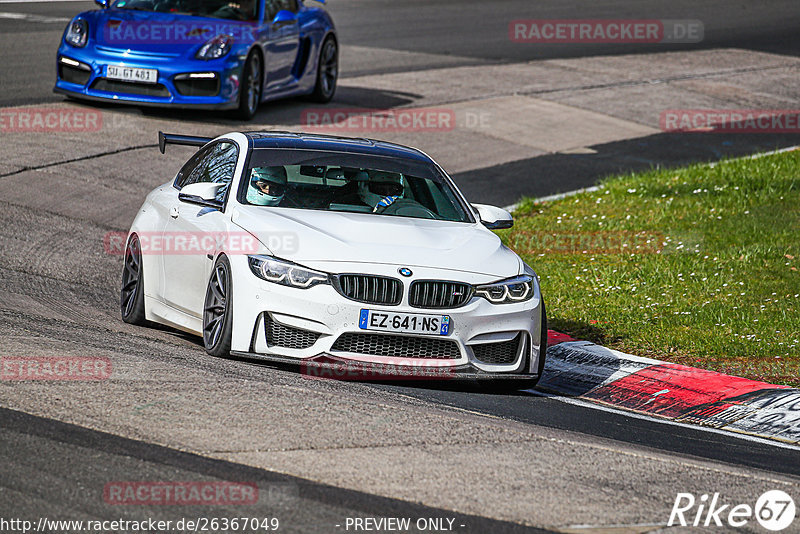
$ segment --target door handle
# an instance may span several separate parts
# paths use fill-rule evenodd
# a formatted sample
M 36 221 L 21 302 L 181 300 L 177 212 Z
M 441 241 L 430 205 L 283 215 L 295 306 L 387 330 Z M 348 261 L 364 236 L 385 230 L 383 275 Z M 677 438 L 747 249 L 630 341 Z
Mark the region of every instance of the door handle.
M 170 210 L 170 216 L 174 219 L 178 217 L 179 215 L 179 209 L 177 206 L 173 206 Z

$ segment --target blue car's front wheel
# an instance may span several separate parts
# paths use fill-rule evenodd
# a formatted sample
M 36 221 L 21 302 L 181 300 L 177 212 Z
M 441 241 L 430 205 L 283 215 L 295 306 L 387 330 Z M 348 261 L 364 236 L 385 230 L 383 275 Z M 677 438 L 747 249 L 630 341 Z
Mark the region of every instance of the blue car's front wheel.
M 262 87 L 263 89 L 262 78 L 263 71 L 260 54 L 254 52 L 249 55 L 244 67 L 240 85 L 239 98 L 239 106 L 236 114 L 243 120 L 251 120 L 255 115 L 261 101 Z

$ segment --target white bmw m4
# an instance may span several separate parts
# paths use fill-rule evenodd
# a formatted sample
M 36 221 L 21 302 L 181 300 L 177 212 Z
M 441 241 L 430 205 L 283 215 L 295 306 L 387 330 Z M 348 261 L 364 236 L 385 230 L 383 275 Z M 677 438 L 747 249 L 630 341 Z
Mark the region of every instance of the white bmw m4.
M 122 320 L 134 324 L 161 323 L 202 337 L 207 353 L 216 356 L 234 356 L 300 364 L 305 370 L 354 366 L 399 370 L 398 376 L 436 376 L 526 380 L 526 386 L 536 382 L 543 371 L 547 342 L 546 315 L 537 275 L 490 230 L 512 227 L 512 215 L 499 208 L 468 203 L 444 170 L 422 151 L 386 142 L 305 134 L 268 132 L 232 133 L 213 139 L 159 133 L 159 145 L 178 144 L 200 147 L 173 179 L 150 192 L 127 234 L 121 292 Z

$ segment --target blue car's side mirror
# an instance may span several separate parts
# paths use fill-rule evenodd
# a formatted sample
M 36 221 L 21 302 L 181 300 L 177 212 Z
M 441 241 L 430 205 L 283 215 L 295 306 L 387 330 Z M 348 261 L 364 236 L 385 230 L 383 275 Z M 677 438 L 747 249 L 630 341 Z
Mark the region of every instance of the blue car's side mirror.
M 297 18 L 295 14 L 290 11 L 286 10 L 280 10 L 276 15 L 272 22 L 273 25 L 284 25 L 291 24 L 297 22 Z
M 94 0 L 96 4 L 97 4 L 103 8 L 104 8 L 108 7 L 109 1 L 110 0 Z

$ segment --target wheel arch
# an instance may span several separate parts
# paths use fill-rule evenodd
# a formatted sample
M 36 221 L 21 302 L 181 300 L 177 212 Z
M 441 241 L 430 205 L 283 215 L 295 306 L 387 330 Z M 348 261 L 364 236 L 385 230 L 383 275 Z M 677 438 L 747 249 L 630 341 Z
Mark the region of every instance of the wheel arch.
M 146 319 L 152 321 L 156 321 L 151 312 L 152 308 L 151 301 L 158 298 L 162 274 L 160 271 L 157 257 L 143 250 L 141 254 L 141 275 L 144 281 L 143 290 L 144 304 Z M 124 254 L 133 237 L 136 236 L 140 239 L 140 247 L 142 242 L 141 234 L 153 233 L 154 232 L 146 229 L 139 227 L 132 227 L 127 236 L 125 242 L 125 247 L 123 250 L 123 269 L 124 267 Z
M 265 97 L 266 77 L 266 56 L 261 43 L 255 42 L 248 50 L 245 59 L 242 63 L 242 73 L 240 77 L 240 92 L 241 90 L 241 84 L 243 83 L 246 66 L 252 54 L 258 54 L 261 61 L 262 76 L 261 77 L 261 90 L 259 102 L 264 102 Z
M 337 53 L 340 53 L 338 38 L 335 31 L 331 28 L 327 28 L 319 34 L 318 41 L 312 38 L 311 40 L 315 48 L 313 56 L 313 62 L 309 57 L 309 63 L 312 67 L 314 71 L 309 71 L 309 75 L 313 72 L 315 78 L 319 67 L 319 60 L 323 45 L 328 37 L 332 37 L 337 45 Z
M 254 326 L 267 303 L 256 296 L 263 296 L 263 282 L 250 271 L 247 254 L 226 254 L 223 250 L 215 257 L 214 266 L 223 254 L 228 258 L 231 274 L 231 281 L 233 286 L 231 311 L 232 315 L 232 351 L 248 352 L 252 338 Z

